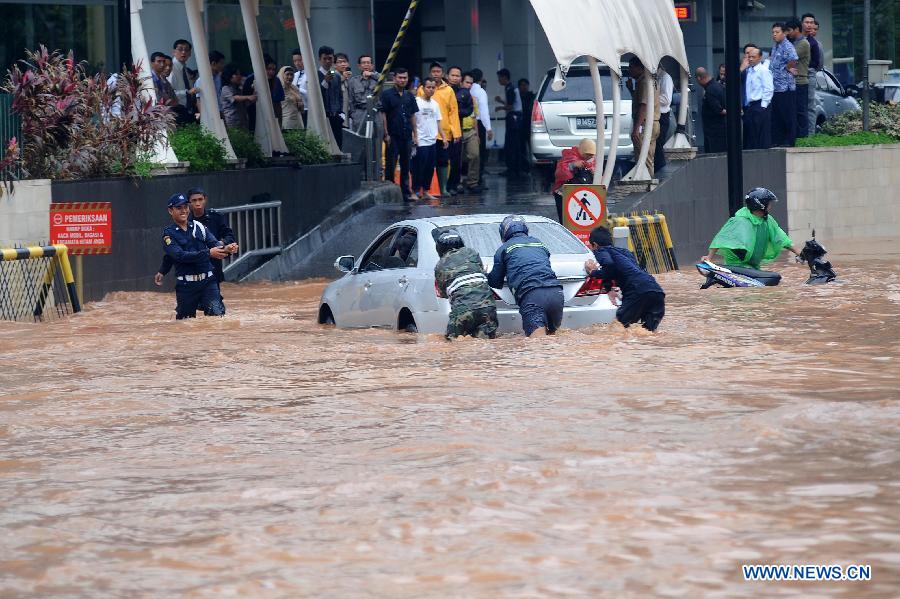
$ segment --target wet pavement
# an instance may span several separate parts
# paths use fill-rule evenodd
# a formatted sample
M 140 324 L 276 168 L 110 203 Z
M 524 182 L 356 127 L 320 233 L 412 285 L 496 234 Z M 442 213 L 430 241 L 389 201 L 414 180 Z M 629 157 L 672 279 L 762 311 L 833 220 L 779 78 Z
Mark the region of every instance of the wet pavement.
M 485 174 L 486 190 L 478 194 L 468 194 L 445 197 L 430 201 L 405 202 L 394 204 L 381 204 L 356 215 L 343 224 L 290 278 L 327 277 L 335 276 L 333 265 L 336 258 L 342 255 L 359 256 L 372 240 L 389 225 L 402 220 L 438 216 L 479 213 L 528 214 L 557 219 L 554 199 L 546 184 L 537 172 L 512 180 L 500 175 L 501 168 L 491 166 Z M 627 212 L 644 194 L 634 192 L 624 186 L 614 186 L 608 196 L 608 211 Z
M 610 325 L 530 340 L 514 335 L 491 341 L 460 341 L 375 330 L 343 331 L 314 324 L 322 282 L 224 286 L 227 317 L 175 322 L 170 293 L 116 293 L 64 322 L 42 324 L 0 323 L 0 597 L 649 597 L 895 597 L 900 586 L 900 398 L 900 262 L 852 262 L 830 255 L 842 281 L 827 286 L 805 287 L 806 269 L 781 262 L 785 280 L 779 288 L 698 291 L 701 277 L 688 270 L 659 276 L 667 295 L 667 314 L 657 334 Z M 871 564 L 871 582 L 745 582 L 741 564 Z

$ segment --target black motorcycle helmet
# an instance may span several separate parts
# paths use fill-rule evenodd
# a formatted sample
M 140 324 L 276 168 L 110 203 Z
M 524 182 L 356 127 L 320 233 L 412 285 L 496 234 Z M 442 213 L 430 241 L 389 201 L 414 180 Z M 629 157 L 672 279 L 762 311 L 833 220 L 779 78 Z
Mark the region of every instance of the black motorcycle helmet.
M 746 207 L 750 210 L 763 210 L 766 216 L 768 214 L 768 207 L 771 202 L 777 201 L 777 196 L 767 188 L 757 187 L 748 192 L 744 199 Z
M 440 257 L 442 257 L 448 252 L 454 249 L 459 249 L 465 246 L 461 237 L 457 231 L 453 229 L 447 229 L 439 234 L 436 240 L 436 249 Z
M 528 234 L 529 230 L 525 222 L 524 218 L 518 215 L 509 215 L 503 219 L 499 227 L 499 231 L 501 239 L 504 243 L 517 234 Z

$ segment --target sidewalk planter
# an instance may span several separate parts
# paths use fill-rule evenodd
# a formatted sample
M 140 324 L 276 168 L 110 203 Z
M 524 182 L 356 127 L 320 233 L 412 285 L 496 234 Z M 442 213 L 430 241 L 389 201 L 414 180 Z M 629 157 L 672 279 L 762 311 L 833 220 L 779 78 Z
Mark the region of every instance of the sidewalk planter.
M 161 232 L 171 220 L 165 208 L 167 197 L 177 192 L 184 192 L 193 187 L 202 187 L 208 194 L 212 208 L 276 200 L 282 201 L 282 225 L 285 242 L 290 242 L 318 225 L 331 209 L 360 187 L 362 168 L 359 164 L 327 164 L 295 167 L 279 167 L 161 176 L 148 179 L 119 178 L 73 181 L 54 181 L 51 186 L 53 202 L 112 201 L 113 250 L 111 255 L 87 256 L 84 260 L 84 289 L 86 301 L 98 300 L 110 291 L 149 291 L 158 289 L 152 279 L 160 264 L 162 256 Z M 173 284 L 169 275 L 166 285 L 169 290 Z M 48 216 L 44 214 L 41 221 L 46 223 Z
M 153 168 L 150 172 L 151 176 L 176 175 L 185 174 L 189 172 L 190 166 L 190 162 L 176 162 L 174 163 L 168 163 L 158 168 Z

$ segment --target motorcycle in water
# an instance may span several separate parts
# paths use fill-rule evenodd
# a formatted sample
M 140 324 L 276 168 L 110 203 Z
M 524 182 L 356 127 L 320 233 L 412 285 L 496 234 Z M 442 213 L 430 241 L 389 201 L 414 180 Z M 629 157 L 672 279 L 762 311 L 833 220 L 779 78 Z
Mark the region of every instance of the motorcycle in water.
M 806 262 L 810 269 L 811 273 L 809 278 L 805 283 L 814 285 L 827 283 L 836 279 L 836 275 L 830 262 L 823 259 L 827 251 L 815 238 L 815 232 L 813 229 L 812 234 L 812 239 L 807 241 L 798 258 L 799 261 Z
M 708 261 L 704 261 L 695 265 L 699 273 L 707 278 L 700 288 L 705 289 L 717 285 L 727 288 L 777 286 L 781 280 L 781 275 L 777 273 L 736 266 L 721 266 Z M 826 252 L 825 248 L 815 239 L 815 231 L 813 231 L 811 240 L 807 241 L 797 260 L 808 264 L 811 274 L 806 284 L 822 284 L 835 280 L 836 275 L 830 262 L 824 259 Z

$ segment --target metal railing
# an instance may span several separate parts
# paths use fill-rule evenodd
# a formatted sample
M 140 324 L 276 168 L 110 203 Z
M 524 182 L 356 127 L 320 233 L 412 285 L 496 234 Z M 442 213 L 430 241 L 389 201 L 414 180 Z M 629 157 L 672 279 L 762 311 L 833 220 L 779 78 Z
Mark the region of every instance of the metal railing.
M 283 242 L 282 232 L 281 201 L 272 201 L 263 203 L 242 205 L 215 209 L 219 212 L 225 214 L 229 225 L 234 232 L 236 240 L 240 247 L 238 255 L 227 257 L 223 262 L 223 271 L 226 276 L 231 272 L 235 271 L 243 264 L 257 257 L 273 255 L 281 253 Z
M 6 157 L 6 149 L 9 141 L 15 136 L 21 152 L 22 145 L 21 118 L 12 111 L 12 96 L 4 93 L 0 93 L 0 162 Z M 21 178 L 21 169 L 17 167 L 12 169 L 11 175 L 15 178 Z M 5 173 L 0 173 L 0 180 L 4 179 Z

